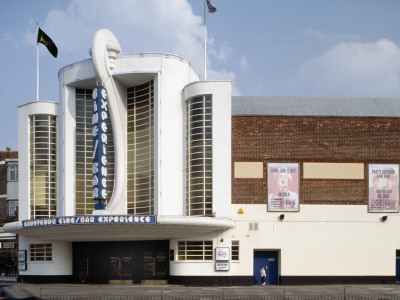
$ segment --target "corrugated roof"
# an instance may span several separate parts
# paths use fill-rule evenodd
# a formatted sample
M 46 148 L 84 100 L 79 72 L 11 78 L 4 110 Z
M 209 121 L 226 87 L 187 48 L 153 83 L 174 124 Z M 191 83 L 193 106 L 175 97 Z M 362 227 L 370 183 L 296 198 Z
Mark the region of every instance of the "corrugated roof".
M 236 96 L 232 96 L 232 116 L 257 116 L 261 115 L 270 116 L 337 116 L 360 117 L 400 117 L 400 99 L 378 98 L 314 98 L 292 97 Z

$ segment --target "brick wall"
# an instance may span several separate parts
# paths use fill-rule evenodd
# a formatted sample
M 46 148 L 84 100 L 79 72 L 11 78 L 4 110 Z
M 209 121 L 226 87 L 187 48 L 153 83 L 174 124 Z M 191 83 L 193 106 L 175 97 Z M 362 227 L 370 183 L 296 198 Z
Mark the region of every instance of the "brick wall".
M 0 198 L 0 225 L 3 225 L 4 223 L 17 219 L 14 217 L 10 218 L 8 215 L 8 205 L 6 199 L 7 198 Z M 0 164 L 0 195 L 8 194 L 7 193 L 7 165 L 3 164 Z M 1 151 L 0 154 L 0 162 L 5 162 L 6 159 L 14 159 L 18 158 L 18 152 L 16 151 Z
M 237 204 L 266 204 L 267 195 L 266 170 L 265 162 L 300 162 L 300 204 L 341 204 L 364 205 L 368 204 L 368 163 L 400 163 L 400 118 L 360 118 L 338 117 L 308 117 L 234 116 L 232 120 L 232 170 L 234 162 L 257 161 L 264 161 L 264 179 L 235 179 L 232 171 L 232 203 Z M 365 180 L 339 180 L 303 179 L 303 162 L 331 162 L 364 163 Z

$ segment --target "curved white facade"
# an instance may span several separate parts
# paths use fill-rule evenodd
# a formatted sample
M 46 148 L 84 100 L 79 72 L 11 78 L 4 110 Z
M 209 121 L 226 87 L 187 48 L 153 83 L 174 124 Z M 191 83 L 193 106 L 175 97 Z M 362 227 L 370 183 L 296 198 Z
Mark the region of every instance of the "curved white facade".
M 7 230 L 19 233 L 21 250 L 26 250 L 29 258 L 26 263 L 26 270 L 20 270 L 20 276 L 29 282 L 35 276 L 53 277 L 62 280 L 76 278 L 76 256 L 84 255 L 84 241 L 104 243 L 111 240 L 120 243 L 131 243 L 129 247 L 138 248 L 153 252 L 152 243 L 139 242 L 149 240 L 168 242 L 157 252 L 172 259 L 166 269 L 157 277 L 174 276 L 183 276 L 188 272 L 182 271 L 179 262 L 172 261 L 178 258 L 178 242 L 193 239 L 193 231 L 197 231 L 202 240 L 218 242 L 222 233 L 233 226 L 230 216 L 230 179 L 226 176 L 214 176 L 212 184 L 212 209 L 208 215 L 189 217 L 186 208 L 186 103 L 188 98 L 199 95 L 211 95 L 213 99 L 212 141 L 212 173 L 217 175 L 230 170 L 230 120 L 231 82 L 199 82 L 199 76 L 188 61 L 182 57 L 170 54 L 156 53 L 142 53 L 124 54 L 118 41 L 110 31 L 102 29 L 95 34 L 90 52 L 93 58 L 66 66 L 59 71 L 60 102 L 56 103 L 39 101 L 19 107 L 20 176 L 21 180 L 19 222 L 10 224 Z M 57 184 L 56 214 L 50 214 L 47 218 L 34 220 L 29 213 L 32 208 L 32 194 L 29 171 L 32 167 L 29 157 L 30 132 L 29 115 L 46 114 L 56 116 L 57 124 L 56 170 Z M 99 84 L 106 88 L 108 94 L 109 132 L 108 154 L 112 156 L 108 163 L 109 183 L 109 197 L 104 210 L 95 210 L 91 198 L 91 163 L 92 149 L 90 144 L 91 120 L 91 92 Z M 197 275 L 216 275 L 212 262 L 203 262 L 206 273 L 201 269 L 195 271 Z M 135 270 L 133 280 L 143 280 L 147 276 L 145 271 Z M 41 209 L 52 200 L 43 200 L 36 209 Z M 140 254 L 132 252 L 129 257 L 133 260 Z M 230 241 L 227 235 L 224 242 L 229 246 Z M 190 264 L 186 263 L 186 268 L 191 268 Z

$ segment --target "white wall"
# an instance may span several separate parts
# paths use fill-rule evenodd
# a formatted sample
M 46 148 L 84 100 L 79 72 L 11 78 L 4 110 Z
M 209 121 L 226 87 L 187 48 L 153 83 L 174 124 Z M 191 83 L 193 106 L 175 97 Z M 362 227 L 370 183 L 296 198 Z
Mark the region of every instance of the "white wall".
M 170 261 L 170 275 L 173 276 L 227 276 L 232 274 L 231 271 L 215 271 L 215 248 L 220 247 L 231 247 L 230 230 L 222 231 L 212 233 L 203 235 L 199 235 L 194 237 L 190 239 L 170 239 L 170 249 L 174 249 L 174 255 L 175 253 L 174 261 Z M 178 241 L 191 241 L 189 240 L 198 241 L 213 241 L 213 260 L 209 261 L 178 261 Z
M 45 275 L 62 276 L 60 275 L 73 275 L 72 242 L 65 242 L 55 241 L 51 242 L 47 241 L 36 240 L 26 237 L 19 235 L 19 250 L 27 250 L 27 271 L 19 271 L 19 274 L 23 276 L 34 275 L 42 276 Z M 30 261 L 29 244 L 45 244 L 50 242 L 52 245 L 52 261 Z
M 367 206 L 348 205 L 344 206 L 336 205 L 301 205 L 300 213 L 283 213 L 285 216 L 283 221 L 278 220 L 280 213 L 267 212 L 266 205 L 244 205 L 234 204 L 232 208 L 232 216 L 237 226 L 232 230 L 232 240 L 240 240 L 240 262 L 232 264 L 233 275 L 253 275 L 253 250 L 280 250 L 280 275 L 285 276 L 395 276 L 396 249 L 400 249 L 400 239 L 396 238 L 400 235 L 400 217 L 399 213 L 393 214 L 367 213 Z M 258 223 L 258 231 L 249 231 L 249 222 Z M 388 219 L 385 223 L 379 220 L 382 215 L 388 215 Z M 244 214 L 238 214 L 239 207 L 244 210 Z
M 184 204 L 185 198 L 184 175 L 185 167 L 184 158 L 185 136 L 185 122 L 184 124 L 185 107 L 182 100 L 182 90 L 193 78 L 191 67 L 187 62 L 169 58 L 170 59 L 163 58 L 161 76 L 159 82 L 159 91 L 160 97 L 158 100 L 158 138 L 159 168 L 158 172 L 159 188 L 159 193 L 158 214 L 162 215 L 183 216 L 185 209 Z

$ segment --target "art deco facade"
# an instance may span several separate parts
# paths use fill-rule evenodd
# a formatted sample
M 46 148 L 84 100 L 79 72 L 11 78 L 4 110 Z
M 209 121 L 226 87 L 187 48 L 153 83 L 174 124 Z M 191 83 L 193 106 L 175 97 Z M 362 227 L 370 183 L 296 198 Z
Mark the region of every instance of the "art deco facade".
M 26 282 L 77 282 L 98 283 L 121 282 L 144 283 L 170 283 L 192 285 L 250 285 L 259 283 L 259 266 L 267 266 L 267 284 L 382 282 L 394 282 L 398 273 L 396 254 L 400 250 L 398 193 L 400 105 L 396 99 L 323 99 L 252 97 L 232 97 L 230 81 L 202 81 L 189 62 L 180 56 L 160 53 L 123 53 L 118 41 L 110 31 L 104 29 L 97 32 L 92 43 L 91 58 L 63 67 L 59 73 L 60 102 L 36 101 L 19 106 L 19 134 L 20 198 L 19 221 L 6 226 L 4 230 L 20 234 L 20 277 Z M 94 178 L 96 147 L 92 137 L 98 133 L 93 124 L 93 90 L 99 84 L 106 89 L 108 102 L 103 108 L 108 114 L 102 129 L 107 132 L 103 174 L 107 176 L 105 209 L 96 209 L 97 200 L 93 200 L 93 186 L 101 182 Z

